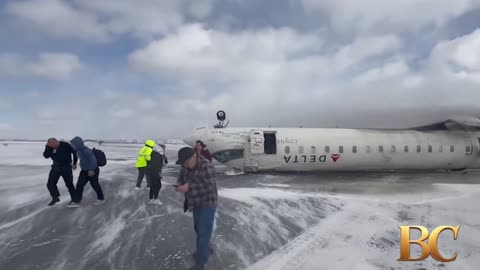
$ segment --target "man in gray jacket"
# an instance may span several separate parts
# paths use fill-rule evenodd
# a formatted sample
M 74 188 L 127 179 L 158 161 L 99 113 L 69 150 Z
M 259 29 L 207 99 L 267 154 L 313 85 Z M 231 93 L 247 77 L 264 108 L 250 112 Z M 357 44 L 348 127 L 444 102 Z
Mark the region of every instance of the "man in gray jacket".
M 76 186 L 76 200 L 70 203 L 69 207 L 79 207 L 83 196 L 83 189 L 87 182 L 90 182 L 90 184 L 97 194 L 98 201 L 94 204 L 100 204 L 104 203 L 104 195 L 101 187 L 99 183 L 99 172 L 100 172 L 95 155 L 92 150 L 85 146 L 84 142 L 82 138 L 77 136 L 70 141 L 72 147 L 76 152 L 80 161 L 80 166 L 81 170 L 79 176 Z

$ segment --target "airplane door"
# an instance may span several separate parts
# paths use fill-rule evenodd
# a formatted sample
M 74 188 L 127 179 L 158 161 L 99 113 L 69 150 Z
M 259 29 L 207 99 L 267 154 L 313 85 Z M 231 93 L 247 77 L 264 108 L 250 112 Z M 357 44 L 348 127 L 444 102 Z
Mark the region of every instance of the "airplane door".
M 474 150 L 474 148 L 473 143 L 470 143 L 470 145 L 467 145 L 465 151 L 466 149 L 466 155 L 472 155 Z
M 265 151 L 264 146 L 265 141 L 263 131 L 261 130 L 254 130 L 250 132 L 250 150 L 251 154 L 264 154 Z

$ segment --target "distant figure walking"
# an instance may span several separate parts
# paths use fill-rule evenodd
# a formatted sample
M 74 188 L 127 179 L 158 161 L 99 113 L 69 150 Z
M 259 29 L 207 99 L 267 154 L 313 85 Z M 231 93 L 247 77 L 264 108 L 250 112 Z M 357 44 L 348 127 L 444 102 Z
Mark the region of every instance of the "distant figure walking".
M 76 170 L 78 159 L 76 153 L 68 142 L 59 141 L 55 138 L 49 138 L 45 147 L 43 155 L 46 159 L 51 158 L 53 161 L 48 179 L 47 186 L 52 199 L 48 206 L 51 206 L 60 201 L 60 194 L 57 186 L 60 176 L 62 177 L 69 192 L 71 199 L 71 204 L 75 199 L 76 191 L 73 182 L 73 174 L 72 169 Z M 72 161 L 72 155 L 73 157 L 73 164 Z
M 91 187 L 96 191 L 98 201 L 93 204 L 101 204 L 105 202 L 103 191 L 100 185 L 99 180 L 99 176 L 100 170 L 95 155 L 91 149 L 85 146 L 84 142 L 82 138 L 77 136 L 71 140 L 72 147 L 77 153 L 80 160 L 80 165 L 81 169 L 79 177 L 77 182 L 76 189 L 76 200 L 69 207 L 79 207 L 82 199 L 84 186 L 89 182 L 90 182 Z
M 142 182 L 144 177 L 146 176 L 147 180 L 147 188 L 150 188 L 151 185 L 150 180 L 146 174 L 146 170 L 147 164 L 151 159 L 151 154 L 156 143 L 152 140 L 147 140 L 142 148 L 138 151 L 136 166 L 138 170 L 138 173 L 136 187 L 137 190 L 141 188 L 141 184 Z
M 155 146 L 151 154 L 151 160 L 147 163 L 146 172 L 147 177 L 150 181 L 150 190 L 149 197 L 150 199 L 149 203 L 159 205 L 163 204 L 158 198 L 158 196 L 162 186 L 161 182 L 162 176 L 162 169 L 164 165 L 164 162 L 167 162 L 164 154 L 161 148 Z
M 212 162 L 212 157 L 209 151 L 206 147 L 206 146 L 201 140 L 197 140 L 196 143 L 195 148 L 196 152 L 204 157 L 211 162 Z

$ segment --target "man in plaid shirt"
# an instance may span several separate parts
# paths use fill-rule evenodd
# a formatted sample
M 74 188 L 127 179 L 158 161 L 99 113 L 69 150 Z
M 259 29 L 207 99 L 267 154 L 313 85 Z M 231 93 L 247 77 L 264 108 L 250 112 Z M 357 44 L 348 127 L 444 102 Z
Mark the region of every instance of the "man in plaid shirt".
M 185 197 L 187 203 L 186 207 L 193 212 L 194 224 L 194 228 L 197 236 L 196 241 L 195 265 L 189 269 L 194 270 L 204 270 L 207 263 L 210 251 L 210 241 L 212 233 L 217 203 L 218 196 L 215 178 L 215 170 L 213 165 L 207 159 L 200 155 L 192 148 L 185 147 L 179 150 L 176 164 L 182 166 L 178 183 L 179 185 L 176 189 L 177 192 L 185 193 Z

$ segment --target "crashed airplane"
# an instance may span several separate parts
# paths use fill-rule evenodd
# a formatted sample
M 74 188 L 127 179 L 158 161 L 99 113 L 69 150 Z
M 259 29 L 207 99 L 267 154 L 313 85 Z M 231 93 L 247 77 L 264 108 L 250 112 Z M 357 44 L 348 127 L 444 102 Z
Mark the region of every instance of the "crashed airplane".
M 197 128 L 190 138 L 183 140 L 189 145 L 194 145 L 196 140 L 202 140 L 208 147 L 214 158 L 231 169 L 230 173 L 257 172 L 268 171 L 293 172 L 366 171 L 380 172 L 387 171 L 430 170 L 446 170 L 452 172 L 465 172 L 469 169 L 480 169 L 480 119 L 466 116 L 453 117 L 441 123 L 407 129 L 359 129 L 323 128 L 230 128 L 224 123 L 226 116 L 225 111 L 219 111 L 216 116 L 219 121 L 213 128 L 203 127 Z

